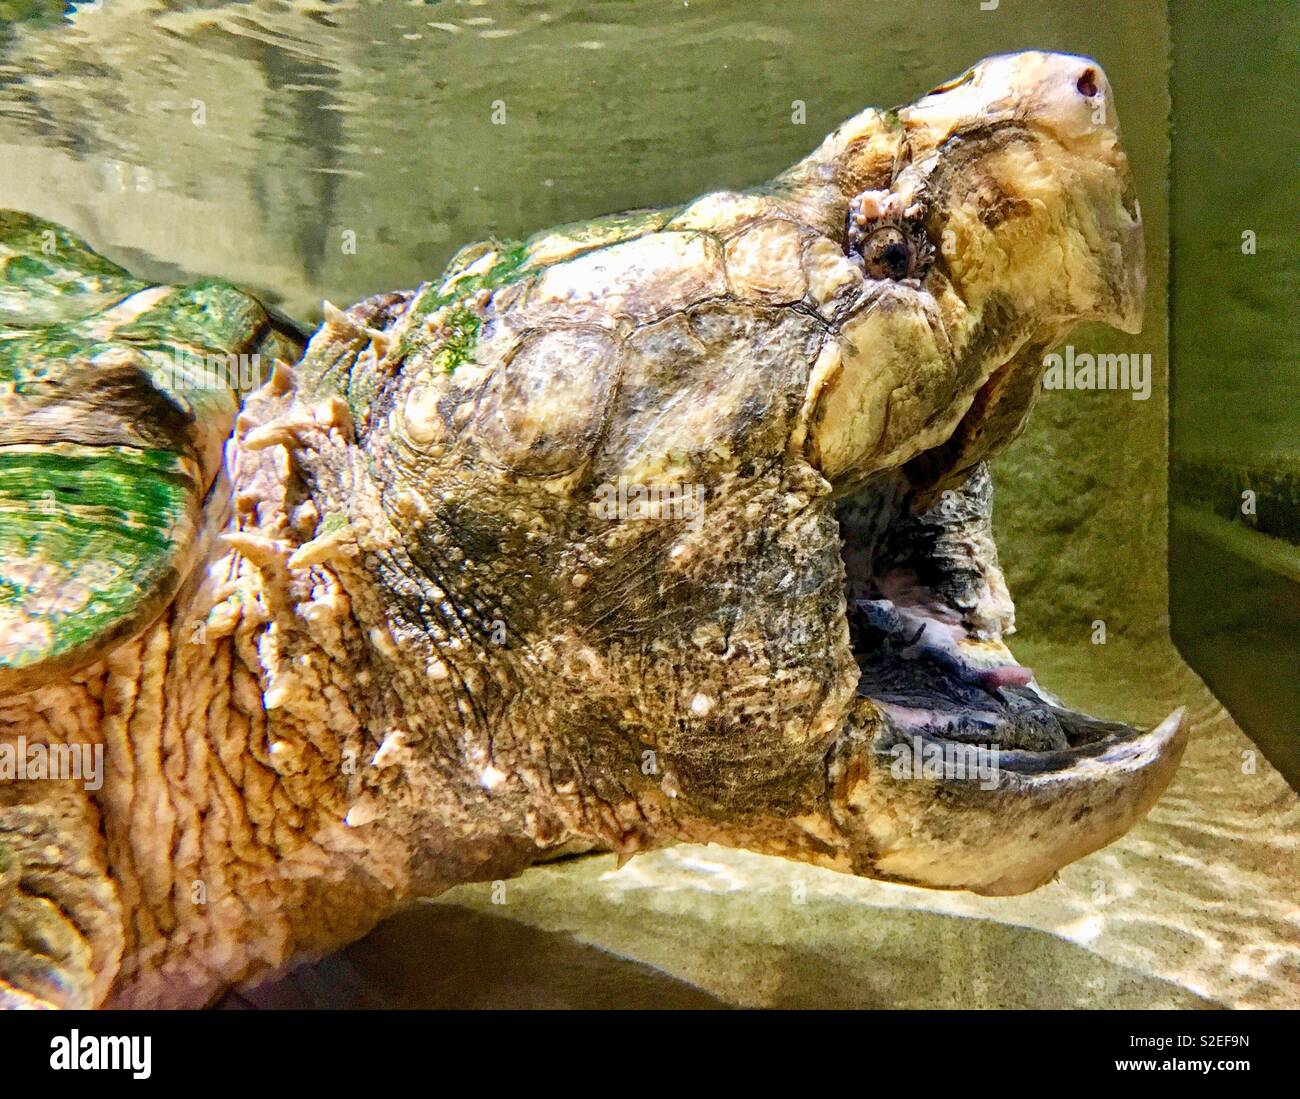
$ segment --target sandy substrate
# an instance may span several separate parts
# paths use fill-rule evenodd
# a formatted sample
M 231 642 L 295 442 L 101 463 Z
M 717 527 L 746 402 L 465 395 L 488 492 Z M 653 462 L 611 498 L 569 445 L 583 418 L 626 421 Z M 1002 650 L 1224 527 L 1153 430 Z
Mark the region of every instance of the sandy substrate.
M 1119 842 L 1065 869 L 1056 881 L 1025 897 L 995 899 L 875 883 L 772 858 L 714 847 L 684 847 L 640 856 L 618 871 L 608 855 L 539 868 L 505 885 L 504 903 L 494 903 L 490 885 L 464 886 L 381 927 L 367 939 L 332 958 L 226 1002 L 230 1005 L 655 1007 L 756 1006 L 807 1007 L 1300 1007 L 1300 801 L 1172 649 L 1136 651 L 1120 644 L 1067 649 L 1019 645 L 1020 656 L 1073 705 L 1149 724 L 1185 703 L 1194 726 L 1179 776 L 1146 821 Z

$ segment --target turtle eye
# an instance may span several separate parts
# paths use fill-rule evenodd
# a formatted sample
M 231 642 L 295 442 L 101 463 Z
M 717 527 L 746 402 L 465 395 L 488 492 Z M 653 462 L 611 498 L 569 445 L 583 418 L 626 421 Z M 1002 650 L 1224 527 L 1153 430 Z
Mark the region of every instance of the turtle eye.
M 911 276 L 916 268 L 916 250 L 906 234 L 895 226 L 885 226 L 876 230 L 861 246 L 861 255 L 867 276 L 876 279 L 902 280 Z
M 915 197 L 908 201 L 889 190 L 867 190 L 850 201 L 846 217 L 844 248 L 847 255 L 860 265 L 868 279 L 901 281 L 922 278 L 932 262 L 934 251 L 925 233 L 925 202 Z

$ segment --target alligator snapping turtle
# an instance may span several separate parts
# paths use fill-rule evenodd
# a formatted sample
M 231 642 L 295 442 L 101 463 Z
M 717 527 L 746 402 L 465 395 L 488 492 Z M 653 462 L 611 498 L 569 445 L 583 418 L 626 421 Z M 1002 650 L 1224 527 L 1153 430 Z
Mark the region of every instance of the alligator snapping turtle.
M 1087 58 L 1031 53 L 989 59 L 905 109 L 862 112 L 767 186 L 462 249 L 438 282 L 333 309 L 294 368 L 293 334 L 232 287 L 146 288 L 66 235 L 20 215 L 4 220 L 0 438 L 0 740 L 12 765 L 0 785 L 0 998 L 10 1004 L 203 1005 L 225 988 L 356 938 L 396 908 L 458 882 L 504 878 L 557 851 L 597 849 L 628 855 L 671 842 L 718 842 L 892 881 L 997 894 L 1027 891 L 1127 830 L 1159 797 L 1183 749 L 1181 712 L 1148 733 L 1071 712 L 1040 688 L 1001 642 L 1014 617 L 991 537 L 988 459 L 1020 431 L 1039 388 L 1044 353 L 1082 318 L 1138 330 L 1145 292 L 1140 217 L 1106 78 Z M 261 350 L 281 361 L 254 393 L 161 377 L 148 350 Z M 103 784 L 32 774 L 33 745 L 55 750 L 103 746 Z

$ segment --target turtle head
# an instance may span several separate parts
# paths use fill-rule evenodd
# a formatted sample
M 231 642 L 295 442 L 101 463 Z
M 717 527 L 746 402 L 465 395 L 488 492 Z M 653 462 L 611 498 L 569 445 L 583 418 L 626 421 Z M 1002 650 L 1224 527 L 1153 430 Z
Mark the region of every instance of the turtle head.
M 1065 863 L 1121 834 L 1151 806 L 1177 765 L 1186 731 L 1179 712 L 1147 733 L 1071 712 L 1043 690 L 1001 643 L 1013 617 L 992 546 L 986 462 L 1020 433 L 1041 388 L 1046 352 L 1078 322 L 1099 321 L 1133 334 L 1141 329 L 1145 288 L 1142 224 L 1109 84 L 1099 65 L 1087 58 L 1034 52 L 989 58 L 908 106 L 853 118 L 784 180 L 807 216 L 836 238 L 855 275 L 832 279 L 831 331 L 813 368 L 795 444 L 833 486 L 844 549 L 852 649 L 860 671 L 857 708 L 829 767 L 836 820 L 859 840 L 854 852 L 875 876 L 1002 895 L 1034 887 Z M 986 785 L 910 766 L 913 758 L 961 754 L 978 740 L 999 755 L 1000 781 Z
M 857 116 L 792 173 L 794 180 L 834 179 L 816 191 L 826 222 L 842 221 L 844 255 L 862 272 L 861 287 L 844 314 L 838 346 L 822 365 L 810 433 L 811 456 L 833 481 L 855 481 L 876 469 L 897 465 L 944 443 L 943 462 L 928 461 L 960 475 L 1015 437 L 1025 420 L 1042 376 L 1044 353 L 1077 322 L 1095 320 L 1135 333 L 1141 327 L 1145 289 L 1142 225 L 1129 163 L 1122 148 L 1111 88 L 1099 64 L 1084 57 L 1030 52 L 989 58 L 906 107 Z M 903 378 L 878 366 L 883 361 L 924 365 Z
M 629 854 L 669 841 L 717 842 L 894 880 L 993 893 L 1021 892 L 1128 829 L 1164 789 L 1182 748 L 1180 716 L 1149 733 L 1067 712 L 1000 645 L 1012 613 L 992 544 L 986 477 L 970 473 L 1018 431 L 1040 386 L 1044 352 L 1077 320 L 1099 318 L 1133 330 L 1143 294 L 1141 227 L 1104 74 L 1085 59 L 1031 53 L 987 61 L 905 109 L 861 114 L 768 188 L 713 193 L 672 211 L 645 211 L 462 250 L 439 281 L 326 314 L 266 441 L 294 434 L 293 463 L 321 525 L 290 566 L 329 562 L 362 629 L 374 720 L 421 748 L 402 766 L 419 820 L 453 816 L 549 850 L 577 841 Z M 928 772 L 931 748 L 950 756 L 973 746 L 997 759 L 988 783 Z M 904 775 L 898 749 L 915 746 L 919 765 Z M 954 486 L 937 511 L 926 499 Z

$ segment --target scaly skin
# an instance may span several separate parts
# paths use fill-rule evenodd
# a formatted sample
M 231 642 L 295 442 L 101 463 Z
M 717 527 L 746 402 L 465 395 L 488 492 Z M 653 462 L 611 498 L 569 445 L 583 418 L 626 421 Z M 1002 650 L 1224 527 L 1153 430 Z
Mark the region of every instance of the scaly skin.
M 23 869 L 0 873 L 0 973 L 15 999 L 199 1006 L 227 987 L 354 938 L 401 905 L 457 882 L 510 876 L 560 847 L 636 852 L 674 842 L 719 842 L 869 876 L 998 894 L 1026 890 L 1128 829 L 1159 796 L 1182 751 L 1178 718 L 1145 735 L 1052 708 L 1001 644 L 1013 614 L 991 542 L 982 462 L 1019 433 L 1038 387 L 1042 352 L 1083 317 L 1136 328 L 1143 294 L 1141 232 L 1104 74 L 1085 59 L 1028 53 L 986 62 L 946 89 L 896 113 L 863 112 L 770 186 L 462 251 L 439 282 L 327 313 L 305 356 L 245 401 L 196 527 L 195 568 L 158 621 L 84 670 L 0 699 L 0 738 L 103 743 L 108 763 L 104 788 L 90 795 L 29 783 L 22 812 L 0 800 L 0 843 Z M 987 682 L 981 705 L 1035 708 L 1034 740 L 1010 739 L 1000 786 L 890 775 L 888 748 L 929 711 L 898 705 L 889 676 L 852 645 L 847 593 L 877 600 L 876 614 L 937 626 L 901 657 L 908 676 L 950 662 L 962 692 Z M 647 516 L 607 507 L 641 487 L 672 485 L 702 509 Z M 41 875 L 35 812 L 77 855 Z
M 104 1000 L 114 1006 L 200 1006 L 231 984 L 260 975 L 291 958 L 352 940 L 418 891 L 435 892 L 454 881 L 514 874 L 528 862 L 509 838 L 512 821 L 486 821 L 454 837 L 442 835 L 446 858 L 428 862 L 418 828 L 353 828 L 344 822 L 366 784 L 393 772 L 372 762 L 382 739 L 373 732 L 368 646 L 336 581 L 318 570 L 288 570 L 284 560 L 301 539 L 293 515 L 303 502 L 287 496 L 283 455 L 232 446 L 229 463 L 233 490 L 215 493 L 206 518 L 212 535 L 202 554 L 204 562 L 159 623 L 68 683 L 0 700 L 0 738 L 105 744 L 107 763 L 103 788 L 83 800 L 97 816 L 104 840 L 97 862 L 121 923 L 84 935 L 96 955 L 93 996 L 49 997 L 68 1006 Z M 85 932 L 104 898 L 64 906 L 71 923 Z M 0 838 L 9 831 L 10 811 L 0 807 Z M 244 415 L 255 417 L 266 398 L 252 399 Z M 60 867 L 54 875 L 82 874 L 82 867 Z M 11 784 L 40 794 L 43 783 Z M 403 754 L 390 743 L 389 756 L 399 765 Z M 217 536 L 229 532 L 239 550 Z

